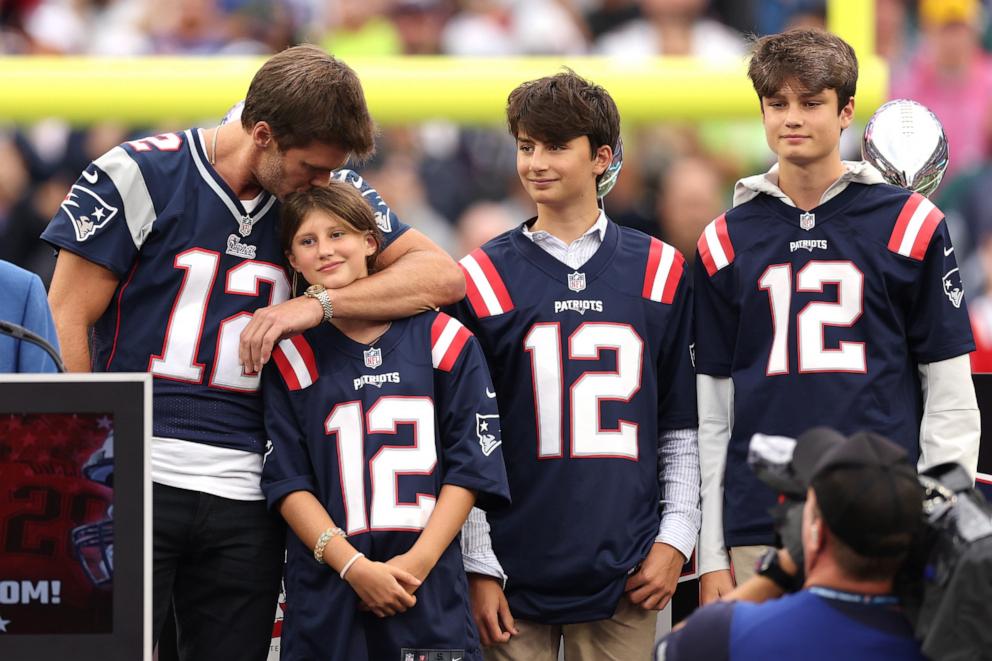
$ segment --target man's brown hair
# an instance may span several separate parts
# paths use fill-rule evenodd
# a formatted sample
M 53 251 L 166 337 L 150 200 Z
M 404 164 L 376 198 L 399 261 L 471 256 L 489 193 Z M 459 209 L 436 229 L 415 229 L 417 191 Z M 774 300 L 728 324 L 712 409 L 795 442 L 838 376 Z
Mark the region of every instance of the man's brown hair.
M 312 45 L 302 45 L 286 49 L 270 58 L 255 75 L 249 87 L 241 117 L 242 126 L 249 132 L 260 121 L 267 122 L 281 151 L 296 147 L 304 147 L 315 142 L 332 145 L 345 150 L 360 161 L 374 153 L 374 125 L 368 110 L 360 81 L 354 71 L 343 62 Z
M 815 94 L 827 89 L 835 89 L 838 97 L 838 111 L 845 106 L 855 94 L 858 76 L 858 61 L 853 48 L 843 40 L 835 35 L 821 30 L 805 29 L 794 29 L 781 33 L 762 37 L 754 43 L 748 69 L 748 75 L 760 100 L 777 95 L 785 84 L 794 81 L 806 92 Z
M 510 133 L 516 138 L 521 130 L 532 138 L 544 142 L 561 144 L 583 135 L 588 136 L 592 155 L 603 145 L 616 149 L 620 133 L 620 117 L 616 104 L 604 88 L 584 79 L 571 70 L 567 69 L 559 74 L 523 83 L 513 90 L 508 97 L 507 116 Z
M 346 182 L 332 180 L 327 186 L 316 186 L 304 191 L 291 194 L 283 201 L 280 219 L 280 236 L 282 249 L 287 256 L 291 253 L 293 239 L 308 214 L 314 211 L 320 211 L 338 217 L 358 233 L 371 235 L 377 245 L 375 252 L 365 259 L 369 275 L 375 271 L 375 263 L 382 249 L 383 235 L 376 222 L 373 211 L 366 200 L 354 186 Z

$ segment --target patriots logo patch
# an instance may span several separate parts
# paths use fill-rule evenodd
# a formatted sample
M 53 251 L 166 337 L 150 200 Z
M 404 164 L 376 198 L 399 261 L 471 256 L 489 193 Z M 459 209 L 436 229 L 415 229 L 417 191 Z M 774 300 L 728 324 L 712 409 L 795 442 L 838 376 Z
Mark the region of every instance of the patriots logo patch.
M 74 184 L 60 206 L 68 216 L 73 225 L 77 241 L 84 242 L 116 216 L 118 209 L 105 201 L 95 192 L 78 184 Z
M 496 435 L 499 431 L 498 415 L 485 415 L 476 413 L 477 424 L 476 431 L 483 454 L 488 457 L 501 444 L 501 440 Z
M 943 291 L 955 308 L 960 308 L 964 295 L 963 286 L 958 268 L 954 268 L 943 276 L 942 281 Z
M 390 233 L 392 229 L 391 221 L 388 209 L 384 212 L 380 211 L 374 211 L 374 216 L 376 224 L 383 233 Z

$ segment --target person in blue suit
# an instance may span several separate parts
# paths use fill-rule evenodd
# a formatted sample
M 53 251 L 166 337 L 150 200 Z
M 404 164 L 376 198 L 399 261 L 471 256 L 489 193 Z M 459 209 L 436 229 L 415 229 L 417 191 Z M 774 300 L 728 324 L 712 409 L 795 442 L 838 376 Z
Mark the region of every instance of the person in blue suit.
M 7 321 L 26 328 L 50 342 L 57 351 L 58 341 L 44 286 L 37 275 L 0 259 L 0 314 L 0 321 Z M 23 372 L 51 372 L 58 371 L 55 362 L 41 347 L 0 333 L 0 373 Z

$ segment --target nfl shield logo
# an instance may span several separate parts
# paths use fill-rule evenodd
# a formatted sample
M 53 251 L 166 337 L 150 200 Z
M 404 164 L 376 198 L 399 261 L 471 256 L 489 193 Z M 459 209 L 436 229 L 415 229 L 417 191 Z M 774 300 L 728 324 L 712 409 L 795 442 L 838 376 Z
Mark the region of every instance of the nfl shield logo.
M 809 231 L 815 227 L 815 214 L 807 212 L 800 214 L 800 228 L 806 231 Z
M 364 360 L 364 364 L 368 367 L 373 369 L 379 367 L 382 363 L 382 356 L 381 349 L 372 347 L 363 352 Z
M 577 271 L 568 275 L 568 285 L 569 289 L 575 292 L 582 292 L 586 287 L 586 283 L 585 274 Z

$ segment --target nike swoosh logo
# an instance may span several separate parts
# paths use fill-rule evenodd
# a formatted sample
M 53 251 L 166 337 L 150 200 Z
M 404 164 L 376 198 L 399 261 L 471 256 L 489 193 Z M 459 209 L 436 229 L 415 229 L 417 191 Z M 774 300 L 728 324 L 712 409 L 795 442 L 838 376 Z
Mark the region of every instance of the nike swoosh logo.
M 945 257 L 950 255 L 954 250 L 953 246 L 949 248 L 945 248 L 943 252 Z
M 490 391 L 487 387 L 486 389 L 486 394 L 488 398 L 495 398 L 496 396 L 495 392 Z
M 82 173 L 83 178 L 91 185 L 96 184 L 98 177 L 98 173 L 96 172 L 92 173 L 92 174 L 85 170 Z

